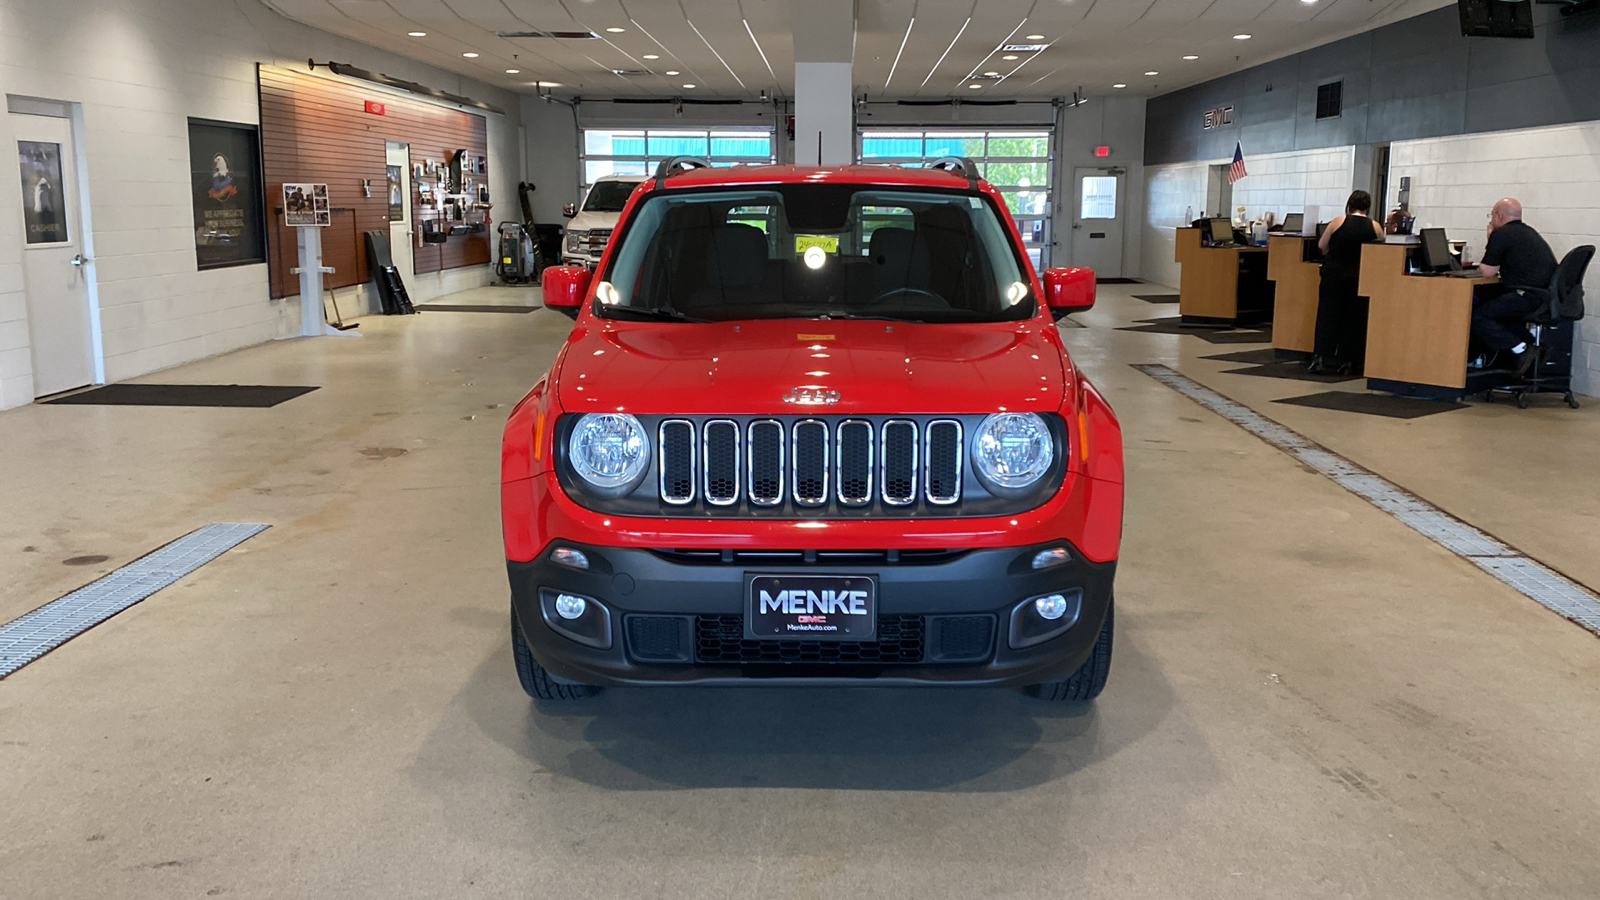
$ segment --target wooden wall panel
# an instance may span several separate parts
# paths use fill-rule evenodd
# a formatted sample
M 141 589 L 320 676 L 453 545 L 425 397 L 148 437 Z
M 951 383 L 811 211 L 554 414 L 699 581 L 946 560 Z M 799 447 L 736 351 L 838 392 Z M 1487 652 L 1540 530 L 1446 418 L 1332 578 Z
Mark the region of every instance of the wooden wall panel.
M 408 142 L 413 166 L 429 160 L 446 163 L 453 149 L 466 149 L 471 156 L 487 158 L 487 126 L 483 116 L 395 96 L 354 80 L 329 78 L 272 66 L 259 67 L 263 172 L 268 214 L 269 272 L 273 298 L 297 294 L 299 280 L 288 271 L 298 264 L 295 229 L 283 225 L 281 185 L 285 182 L 327 182 L 333 222 L 323 233 L 324 264 L 337 269 L 325 282 L 333 287 L 345 287 L 369 281 L 363 233 L 372 229 L 388 233 L 386 141 Z M 488 263 L 491 258 L 492 226 L 479 233 L 453 236 L 444 244 L 413 245 L 414 270 L 404 277 Z M 420 236 L 423 220 L 437 216 L 437 210 L 421 205 L 416 183 L 411 184 L 412 229 Z M 384 116 L 364 112 L 367 99 L 384 103 Z M 372 197 L 363 196 L 362 179 L 370 180 Z M 472 176 L 475 183 L 487 183 L 487 174 Z M 515 198 L 491 197 L 491 201 L 510 202 Z

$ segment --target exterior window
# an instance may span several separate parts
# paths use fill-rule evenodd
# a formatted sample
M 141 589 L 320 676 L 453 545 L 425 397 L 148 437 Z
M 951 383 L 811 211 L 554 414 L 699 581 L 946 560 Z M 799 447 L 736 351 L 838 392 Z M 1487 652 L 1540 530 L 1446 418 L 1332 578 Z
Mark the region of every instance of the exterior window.
M 662 160 L 675 156 L 695 156 L 709 159 L 714 166 L 765 165 L 775 162 L 773 132 L 770 127 L 748 128 L 690 129 L 678 128 L 647 129 L 643 128 L 583 128 L 582 193 L 600 178 L 609 175 L 651 175 Z
M 1113 176 L 1085 176 L 1083 180 L 1080 219 L 1116 219 L 1117 183 L 1118 179 Z

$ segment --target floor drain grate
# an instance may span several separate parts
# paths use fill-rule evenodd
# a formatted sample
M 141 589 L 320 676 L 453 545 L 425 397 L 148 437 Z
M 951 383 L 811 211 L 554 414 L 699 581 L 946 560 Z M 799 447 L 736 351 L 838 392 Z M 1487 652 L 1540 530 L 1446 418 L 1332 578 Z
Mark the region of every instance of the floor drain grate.
M 93 582 L 0 626 L 0 679 L 7 676 L 79 634 L 156 593 L 270 526 L 264 524 L 217 523 L 202 527 Z
M 1538 603 L 1594 633 L 1600 635 L 1600 600 L 1592 591 L 1489 534 L 1457 518 L 1400 487 L 1225 396 L 1161 364 L 1137 364 L 1133 367 L 1230 421 L 1316 471 Z

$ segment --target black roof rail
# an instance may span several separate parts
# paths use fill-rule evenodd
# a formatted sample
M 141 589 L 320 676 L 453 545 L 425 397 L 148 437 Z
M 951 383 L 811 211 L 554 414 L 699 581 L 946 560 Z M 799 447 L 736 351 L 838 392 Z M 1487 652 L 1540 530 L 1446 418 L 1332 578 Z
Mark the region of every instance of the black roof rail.
M 938 159 L 928 164 L 928 168 L 955 172 L 966 177 L 971 188 L 976 189 L 978 185 L 979 171 L 977 165 L 971 158 L 955 156 L 946 156 Z
M 704 158 L 689 156 L 676 156 L 664 160 L 658 165 L 655 175 L 655 188 L 661 188 L 668 177 L 683 169 L 706 168 L 711 166 L 710 162 Z

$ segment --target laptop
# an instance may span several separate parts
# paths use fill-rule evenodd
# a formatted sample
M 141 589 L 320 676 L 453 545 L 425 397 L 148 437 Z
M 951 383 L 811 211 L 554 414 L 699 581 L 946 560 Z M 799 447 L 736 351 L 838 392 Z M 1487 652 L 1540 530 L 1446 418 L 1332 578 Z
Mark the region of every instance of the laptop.
M 1282 230 L 1284 234 L 1302 234 L 1304 229 L 1304 213 L 1287 213 L 1283 221 Z
M 1422 269 L 1427 272 L 1458 277 L 1477 277 L 1479 273 L 1476 267 L 1463 268 L 1457 256 L 1451 252 L 1446 230 L 1442 228 L 1426 228 L 1421 231 L 1420 246 Z

